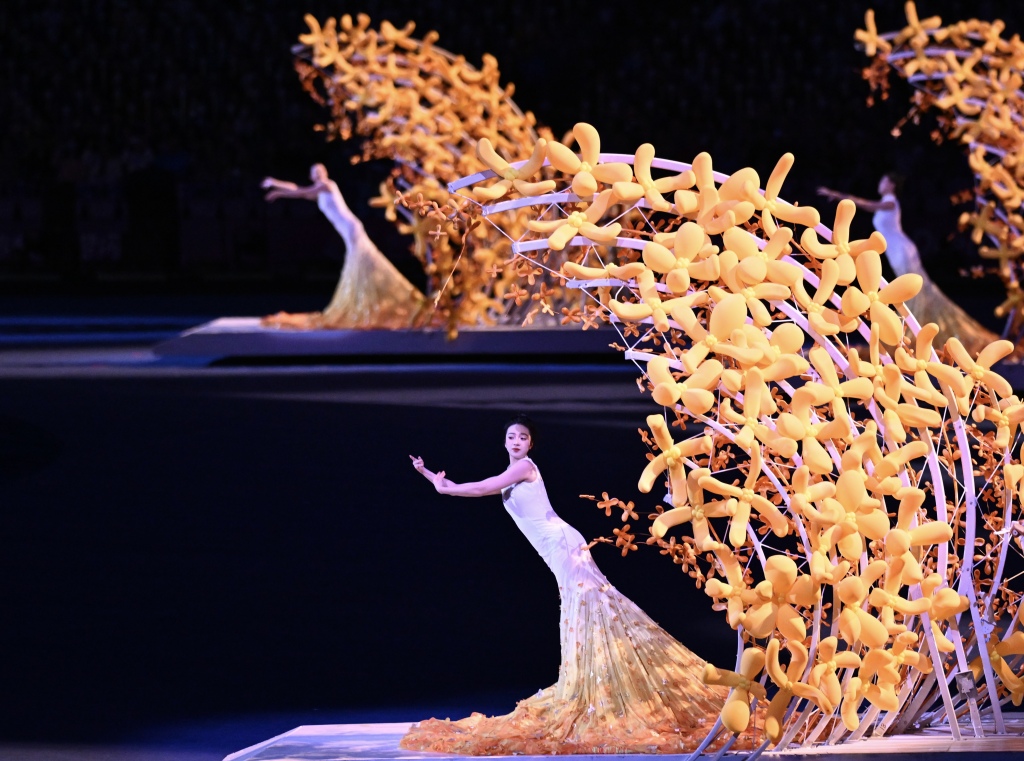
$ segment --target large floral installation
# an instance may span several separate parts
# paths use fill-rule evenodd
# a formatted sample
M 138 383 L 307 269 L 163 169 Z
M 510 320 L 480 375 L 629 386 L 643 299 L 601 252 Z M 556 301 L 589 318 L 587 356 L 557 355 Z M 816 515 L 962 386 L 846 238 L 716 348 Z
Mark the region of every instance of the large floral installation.
M 1021 256 L 1024 251 L 1024 218 L 1020 209 L 1024 201 L 1024 100 L 1022 66 L 1024 47 L 1019 35 L 1005 36 L 1005 23 L 999 19 L 991 22 L 969 19 L 944 26 L 939 16 L 920 19 L 914 2 L 905 3 L 907 25 L 899 31 L 879 34 L 872 10 L 866 12 L 864 29 L 857 30 L 854 37 L 873 61 L 863 72 L 873 91 L 887 98 L 891 71 L 915 87 L 909 119 L 918 120 L 923 112 L 935 112 L 938 124 L 934 139 L 959 141 L 967 150 L 970 167 L 975 176 L 974 210 L 960 215 L 960 229 L 968 230 L 982 257 L 990 260 L 1006 288 L 1006 297 L 996 308 L 996 315 L 1007 318 L 1004 335 L 1017 341 L 1024 336 L 1024 295 Z
M 768 699 L 765 746 L 840 742 L 928 725 L 945 725 L 955 738 L 962 736 L 957 716 L 976 715 L 1003 730 L 1001 705 L 1024 698 L 1020 664 L 1024 641 L 1019 622 L 1020 594 L 1008 581 L 1019 565 L 1020 501 L 1024 477 L 1019 451 L 1024 404 L 992 366 L 1014 347 L 998 340 L 972 358 L 956 338 L 934 347 L 935 325 L 920 326 L 902 304 L 921 288 L 920 275 L 906 274 L 887 284 L 882 277 L 883 236 L 850 240 L 854 203 L 841 201 L 830 231 L 814 208 L 787 203 L 780 196 L 795 157 L 783 155 L 764 184 L 753 167 L 722 175 L 705 152 L 686 163 L 658 159 L 649 143 L 629 155 L 601 154 L 597 129 L 581 122 L 574 129 L 580 153 L 553 142 L 526 151 L 514 166 L 531 166 L 542 156 L 556 185 L 543 194 L 511 185 L 499 199 L 481 199 L 475 188 L 492 185 L 497 173 L 487 170 L 449 184 L 460 214 L 427 213 L 438 224 L 467 228 L 484 221 L 497 227 L 527 209 L 532 217 L 510 248 L 528 267 L 587 295 L 582 309 L 562 308 L 563 319 L 587 327 L 611 322 L 622 342 L 614 344 L 642 373 L 638 383 L 656 406 L 641 432 L 652 451 L 637 484 L 643 494 L 667 487 L 666 504 L 650 513 L 647 540 L 695 581 L 738 634 L 738 656 L 731 669 L 709 665 L 704 680 L 733 688 L 708 743 L 722 732 L 739 734 L 757 714 L 751 701 Z M 622 524 L 611 539 L 626 555 L 641 542 L 637 507 L 604 494 L 600 509 L 622 509 Z M 554 251 L 570 258 L 556 270 L 543 259 Z
M 506 216 L 504 233 L 485 223 L 457 227 L 437 222 L 459 214 L 457 202 L 449 199 L 445 184 L 467 174 L 489 169 L 499 180 L 472 192 L 475 201 L 492 201 L 510 192 L 522 194 L 550 192 L 555 183 L 540 176 L 547 139 L 538 135 L 533 114 L 521 111 L 512 100 L 513 85 L 501 85 L 497 60 L 485 54 L 481 69 L 436 46 L 436 31 L 415 39 L 413 22 L 400 29 L 386 21 L 374 30 L 367 15 L 347 16 L 329 18 L 322 24 L 312 15 L 304 17 L 309 28 L 295 48 L 297 70 L 305 90 L 330 112 L 327 122 L 317 127 L 330 139 L 361 139 L 361 152 L 353 160 L 390 159 L 396 167 L 371 204 L 385 209 L 388 219 L 414 238 L 414 252 L 428 275 L 428 291 L 440 320 L 452 334 L 461 326 L 533 321 L 543 310 L 554 321 L 551 305 L 578 304 L 578 293 L 565 291 L 556 283 L 538 284 L 539 271 L 511 255 L 511 243 L 526 230 L 527 214 Z M 507 159 L 534 150 L 535 159 L 512 167 Z M 557 257 L 549 261 L 557 268 Z

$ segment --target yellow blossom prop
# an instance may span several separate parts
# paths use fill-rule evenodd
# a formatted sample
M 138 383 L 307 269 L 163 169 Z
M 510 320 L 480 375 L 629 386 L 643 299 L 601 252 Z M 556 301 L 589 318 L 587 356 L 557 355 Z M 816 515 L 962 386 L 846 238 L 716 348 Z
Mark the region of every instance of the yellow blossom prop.
M 636 178 L 636 182 L 624 181 L 614 182 L 612 189 L 616 199 L 621 202 L 631 204 L 643 198 L 651 208 L 660 211 L 668 211 L 671 205 L 662 194 L 693 187 L 696 182 L 696 178 L 692 171 L 683 172 L 675 176 L 653 180 L 651 173 L 651 164 L 655 154 L 655 148 L 649 143 L 645 143 L 636 149 L 632 171 Z
M 731 688 L 721 715 L 723 725 L 731 732 L 738 734 L 746 730 L 751 717 L 750 704 L 754 698 L 766 699 L 766 689 L 755 680 L 763 668 L 765 661 L 765 652 L 754 648 L 743 651 L 738 672 L 720 670 L 709 664 L 705 668 L 703 679 L 706 684 L 726 686 Z
M 1024 654 L 1024 632 L 1019 630 L 1000 642 L 994 632 L 987 645 L 989 656 L 1002 681 L 1003 686 L 1011 697 L 1014 706 L 1019 707 L 1024 699 L 1024 679 L 1011 668 L 1007 661 L 1008 656 Z M 983 670 L 980 656 L 971 662 L 970 667 L 975 680 L 981 680 Z
M 981 256 L 998 261 L 993 271 L 1002 279 L 1009 297 L 996 308 L 996 314 L 1007 319 L 1006 333 L 1018 342 L 1024 329 L 1024 314 L 1019 296 L 1022 270 L 1020 256 L 1024 251 L 1024 223 L 1019 210 L 1024 198 L 1024 163 L 1019 160 L 1024 131 L 1022 111 L 1020 60 L 1024 59 L 1024 45 L 1019 34 L 1003 36 L 1007 26 L 1000 20 L 968 19 L 945 25 L 937 15 L 920 21 L 915 2 L 905 3 L 906 27 L 893 33 L 879 34 L 872 11 L 866 11 L 865 27 L 853 35 L 874 63 L 863 72 L 874 90 L 887 91 L 890 71 L 908 80 L 916 89 L 909 119 L 929 110 L 935 111 L 939 124 L 936 140 L 949 139 L 960 142 L 968 152 L 969 164 L 975 175 L 975 210 L 960 215 L 960 228 L 969 231 L 976 246 L 987 240 L 991 245 L 980 247 Z
M 1022 552 L 1001 527 L 1019 519 L 1024 476 L 1020 453 L 1023 405 L 992 365 L 1008 351 L 1000 342 L 974 356 L 954 341 L 935 349 L 936 325 L 917 326 L 902 304 L 920 287 L 913 277 L 885 284 L 879 268 L 884 237 L 851 240 L 852 205 L 840 204 L 834 230 L 799 225 L 816 221 L 813 213 L 777 198 L 781 182 L 793 165 L 786 156 L 776 166 L 771 206 L 755 203 L 757 172 L 748 167 L 728 175 L 714 171 L 710 155 L 699 153 L 690 164 L 662 159 L 648 146 L 632 155 L 638 180 L 659 171 L 680 184 L 669 209 L 652 192 L 612 188 L 594 226 L 605 224 L 614 204 L 635 203 L 613 219 L 623 234 L 605 242 L 563 233 L 567 263 L 549 271 L 589 297 L 591 316 L 602 315 L 618 333 L 621 350 L 645 372 L 638 383 L 665 412 L 648 416 L 650 456 L 637 487 L 644 494 L 665 483 L 671 507 L 651 515 L 650 540 L 695 579 L 740 638 L 741 654 L 732 672 L 712 665 L 709 680 L 736 688 L 721 721 L 732 732 L 749 724 L 749 703 L 772 641 L 768 675 L 781 690 L 772 705 L 770 741 L 782 747 L 827 733 L 832 742 L 859 736 L 881 710 L 900 714 L 875 731 L 909 726 L 926 712 L 948 722 L 956 706 L 950 676 L 980 657 L 982 690 L 1015 689 L 1016 683 L 976 639 L 990 618 L 1016 617 L 1022 594 L 1004 582 L 1000 552 Z M 555 189 L 538 197 L 516 192 L 467 216 L 503 228 L 503 214 L 530 208 L 535 215 L 568 214 L 585 208 L 573 190 L 580 162 L 554 173 Z M 524 232 L 515 245 L 522 251 L 547 246 L 553 230 Z M 781 668 L 781 647 L 798 663 L 806 652 L 805 674 Z M 482 176 L 452 187 L 459 191 L 490 179 Z M 1008 654 L 1011 672 L 1018 674 L 1022 656 Z M 585 163 L 603 167 L 600 154 Z M 594 204 L 610 189 L 598 187 Z
M 604 164 L 600 164 L 600 140 L 598 132 L 592 125 L 580 122 L 574 126 L 572 133 L 579 145 L 581 153 L 579 157 L 567 147 L 557 142 L 551 142 L 548 146 L 548 158 L 552 165 L 561 172 L 573 176 L 571 187 L 573 193 L 583 199 L 588 199 L 598 192 L 598 183 L 612 184 L 631 181 L 634 172 L 629 165 L 620 162 Z
M 716 249 L 706 243 L 707 237 L 700 226 L 691 222 L 685 222 L 677 232 L 657 237 L 644 246 L 642 254 L 644 265 L 655 273 L 666 275 L 665 283 L 673 294 L 685 294 L 690 287 L 691 278 L 712 282 L 717 281 L 721 273 Z
M 710 475 L 710 471 L 705 468 L 692 470 L 686 477 L 687 490 L 682 493 L 677 492 L 672 495 L 677 506 L 659 515 L 652 524 L 651 531 L 656 538 L 663 538 L 670 529 L 683 523 L 691 523 L 693 536 L 698 551 L 712 551 L 720 545 L 711 537 L 709 518 L 732 516 L 733 505 L 720 501 L 705 505 L 703 489 L 700 485 L 700 480 Z
M 543 137 L 537 141 L 530 159 L 520 168 L 513 167 L 495 151 L 489 139 L 484 136 L 477 144 L 477 155 L 484 165 L 503 178 L 490 187 L 472 189 L 475 199 L 482 201 L 493 201 L 507 194 L 512 188 L 524 195 L 539 195 L 553 190 L 555 186 L 554 181 L 526 182 L 542 168 L 545 159 L 547 142 Z
M 777 535 L 783 536 L 788 533 L 788 524 L 778 508 L 765 498 L 754 491 L 761 469 L 760 449 L 754 448 L 750 469 L 743 488 L 724 483 L 710 475 L 702 478 L 699 484 L 702 488 L 728 498 L 722 502 L 733 505 L 728 512 L 732 517 L 729 539 L 733 547 L 739 547 L 746 543 L 746 532 L 752 509 L 756 509 L 758 513 L 768 521 Z M 709 507 L 715 503 L 709 503 Z
M 487 172 L 498 181 L 473 189 L 472 200 L 490 202 L 511 194 L 545 194 L 553 188 L 553 181 L 543 176 L 551 140 L 537 134 L 533 114 L 521 111 L 511 99 L 512 86 L 501 84 L 497 60 L 485 54 L 480 69 L 437 47 L 435 31 L 414 38 L 415 25 L 411 22 L 400 28 L 385 21 L 375 30 L 366 14 L 346 15 L 321 21 L 310 15 L 304 17 L 309 30 L 300 36 L 296 64 L 302 85 L 312 98 L 330 111 L 327 121 L 317 127 L 329 139 L 359 139 L 362 151 L 353 160 L 390 159 L 397 165 L 380 194 L 370 205 L 388 209 L 388 217 L 401 233 L 413 236 L 413 251 L 424 267 L 434 323 L 444 324 L 452 336 L 461 326 L 533 321 L 537 315 L 552 322 L 563 307 L 578 308 L 578 298 L 555 284 L 542 293 L 538 286 L 527 287 L 523 298 L 503 298 L 520 275 L 520 268 L 502 265 L 513 257 L 510 239 L 486 226 L 454 226 L 450 223 L 465 213 L 466 198 L 449 196 L 444 187 L 464 174 Z M 513 233 L 525 231 L 526 215 L 506 219 Z M 526 155 L 526 162 L 511 161 Z
M 713 440 L 709 437 L 702 437 L 688 440 L 681 444 L 676 444 L 672 439 L 663 417 L 659 415 L 652 415 L 647 418 L 647 422 L 661 451 L 645 468 L 637 488 L 644 493 L 650 492 L 658 475 L 667 470 L 670 475 L 672 494 L 686 495 L 684 460 L 699 454 L 709 454 Z
M 809 659 L 807 650 L 800 642 L 790 641 L 786 646 L 790 653 L 790 663 L 784 668 L 780 662 L 779 657 L 781 646 L 779 639 L 772 638 L 767 644 L 765 669 L 774 684 L 779 688 L 771 701 L 766 715 L 765 728 L 766 734 L 773 745 L 778 744 L 782 737 L 784 726 L 784 715 L 794 697 L 811 700 L 824 712 L 831 713 L 832 707 L 821 690 L 801 681 Z
M 601 243 L 613 243 L 621 230 L 621 225 L 617 223 L 599 227 L 598 223 L 612 201 L 611 190 L 605 190 L 583 211 L 573 211 L 565 220 L 539 221 L 530 221 L 528 226 L 531 231 L 548 234 L 547 244 L 552 250 L 561 251 L 571 239 L 577 235 L 581 235 L 594 242 Z

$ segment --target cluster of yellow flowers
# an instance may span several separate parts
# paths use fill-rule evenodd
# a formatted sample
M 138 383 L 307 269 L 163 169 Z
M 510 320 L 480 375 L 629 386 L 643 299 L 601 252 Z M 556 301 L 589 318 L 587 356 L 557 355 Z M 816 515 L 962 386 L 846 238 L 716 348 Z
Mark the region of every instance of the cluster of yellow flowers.
M 734 671 L 708 666 L 706 681 L 733 687 L 721 723 L 737 734 L 749 725 L 751 697 L 765 697 L 767 679 L 776 686 L 765 729 L 773 745 L 856 738 L 868 729 L 898 732 L 928 712 L 933 721 L 951 721 L 965 704 L 944 675 L 973 670 L 992 714 L 1007 693 L 1019 704 L 1024 688 L 1013 660 L 1024 634 L 1016 633 L 1019 595 L 1002 580 L 1006 558 L 1013 552 L 1024 472 L 1017 447 L 1024 404 L 992 366 L 1013 350 L 1009 341 L 997 341 L 972 358 L 956 338 L 934 348 L 935 325 L 920 327 L 902 304 L 921 289 L 920 276 L 909 273 L 886 285 L 882 278 L 883 236 L 851 241 L 852 201 L 840 202 L 831 231 L 821 224 L 817 209 L 787 203 L 779 197 L 794 156 L 783 155 L 764 186 L 752 167 L 726 175 L 714 171 L 710 155 L 702 153 L 689 164 L 658 159 L 648 143 L 631 155 L 603 155 L 595 127 L 577 124 L 578 155 L 558 143 L 539 141 L 516 162 L 451 184 L 462 210 L 457 220 L 434 214 L 440 224 L 504 226 L 505 214 L 534 213 L 511 251 L 537 265 L 540 251 L 568 252 L 572 260 L 546 274 L 586 293 L 591 303 L 566 319 L 613 322 L 629 359 L 645 370 L 641 385 L 665 411 L 647 418 L 652 455 L 638 482 L 641 493 L 666 480 L 671 508 L 653 513 L 650 540 L 695 578 L 743 641 Z M 625 525 L 614 542 L 627 553 L 634 537 Z
M 330 109 L 330 121 L 319 127 L 329 139 L 361 137 L 362 153 L 356 160 L 393 159 L 396 170 L 370 204 L 383 208 L 402 233 L 414 235 L 414 251 L 428 274 L 428 293 L 452 335 L 461 326 L 532 320 L 537 313 L 576 304 L 578 296 L 548 282 L 541 297 L 534 268 L 512 256 L 511 243 L 525 228 L 526 217 L 506 219 L 509 237 L 486 225 L 454 227 L 436 221 L 461 214 L 458 201 L 450 200 L 445 184 L 459 177 L 489 169 L 498 170 L 507 185 L 521 182 L 502 156 L 516 156 L 548 141 L 537 135 L 533 114 L 521 112 L 512 100 L 513 85 L 501 86 L 497 60 L 485 54 L 480 70 L 435 45 L 439 35 L 430 31 L 420 39 L 412 37 L 413 23 L 399 29 L 385 20 L 377 31 L 365 14 L 320 22 L 310 14 L 305 17 L 309 32 L 300 36 L 296 67 L 305 88 L 315 100 Z M 524 289 L 519 279 L 526 277 L 534 280 Z
M 905 3 L 907 26 L 897 32 L 879 34 L 872 11 L 866 11 L 865 28 L 856 31 L 855 38 L 875 61 L 864 73 L 874 89 L 886 89 L 889 70 L 894 70 L 916 87 L 912 107 L 915 113 L 934 109 L 939 115 L 942 137 L 960 141 L 969 149 L 969 163 L 976 179 L 975 192 L 976 210 L 960 215 L 960 229 L 968 229 L 983 258 L 997 261 L 997 270 L 1007 289 L 1007 298 L 995 309 L 998 316 L 1007 317 L 1012 336 L 1019 337 L 1024 326 L 1024 291 L 1021 287 L 1021 255 L 1024 251 L 1024 217 L 1020 211 L 1024 200 L 1024 100 L 1022 66 L 1024 62 L 1024 44 L 1018 35 L 1004 38 L 1005 24 L 999 20 L 990 22 L 971 19 L 944 26 L 938 16 L 920 20 L 914 2 Z

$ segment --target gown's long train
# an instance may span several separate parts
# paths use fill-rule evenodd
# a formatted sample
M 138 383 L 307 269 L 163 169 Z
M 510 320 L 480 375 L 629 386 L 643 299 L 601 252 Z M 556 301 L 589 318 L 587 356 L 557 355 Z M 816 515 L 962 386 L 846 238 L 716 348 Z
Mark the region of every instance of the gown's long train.
M 581 534 L 554 513 L 539 474 L 534 482 L 522 481 L 503 493 L 505 508 L 556 576 L 561 598 L 561 664 L 557 683 L 518 703 L 513 713 L 491 718 L 477 713 L 458 721 L 430 719 L 413 726 L 400 744 L 403 748 L 477 755 L 676 752 L 694 749 L 709 731 L 722 707 L 726 691 L 705 685 L 700 678 L 706 663 L 660 628 L 642 610 L 614 588 L 596 566 Z

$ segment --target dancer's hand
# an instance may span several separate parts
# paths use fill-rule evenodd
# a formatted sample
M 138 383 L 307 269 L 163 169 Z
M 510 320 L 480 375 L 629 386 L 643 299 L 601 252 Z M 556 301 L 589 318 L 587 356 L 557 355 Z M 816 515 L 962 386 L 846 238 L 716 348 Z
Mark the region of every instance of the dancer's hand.
M 261 181 L 260 186 L 263 189 L 269 189 L 277 187 L 278 183 L 276 179 L 268 176 Z
M 817 187 L 817 194 L 824 197 L 828 198 L 832 200 L 842 197 L 842 194 L 825 186 Z
M 445 471 L 438 471 L 433 477 L 432 481 L 438 493 L 446 493 L 445 489 L 448 484 L 449 483 L 445 477 Z
M 412 461 L 413 466 L 418 473 L 424 474 L 425 470 L 424 462 L 422 457 L 414 456 L 410 455 L 410 458 Z

